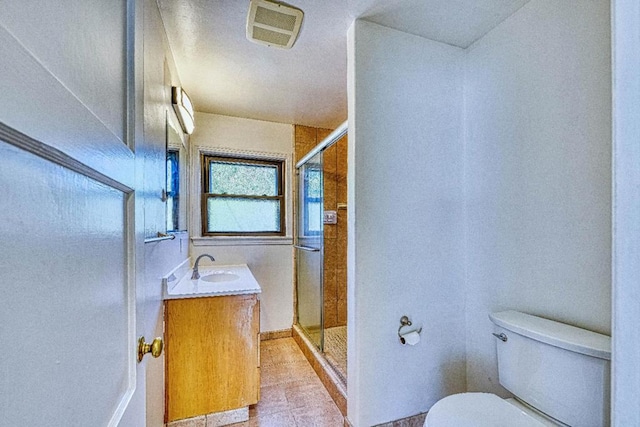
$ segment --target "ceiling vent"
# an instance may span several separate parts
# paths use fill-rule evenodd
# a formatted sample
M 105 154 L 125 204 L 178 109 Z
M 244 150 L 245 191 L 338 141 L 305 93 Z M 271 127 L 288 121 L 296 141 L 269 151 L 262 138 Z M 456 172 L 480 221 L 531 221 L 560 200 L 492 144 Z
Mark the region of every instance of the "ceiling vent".
M 246 32 L 247 39 L 255 43 L 286 49 L 290 49 L 293 45 L 298 37 L 304 14 L 301 10 L 288 5 L 267 0 L 250 0 L 250 6 L 247 19 Z

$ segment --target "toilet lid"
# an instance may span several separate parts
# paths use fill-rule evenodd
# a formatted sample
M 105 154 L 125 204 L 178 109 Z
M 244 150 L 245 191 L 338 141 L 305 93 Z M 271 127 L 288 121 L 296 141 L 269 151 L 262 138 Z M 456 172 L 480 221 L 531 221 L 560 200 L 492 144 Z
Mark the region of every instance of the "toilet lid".
M 424 427 L 434 427 L 540 427 L 544 425 L 529 414 L 493 394 L 487 393 L 462 393 L 449 396 L 438 401 L 428 412 Z

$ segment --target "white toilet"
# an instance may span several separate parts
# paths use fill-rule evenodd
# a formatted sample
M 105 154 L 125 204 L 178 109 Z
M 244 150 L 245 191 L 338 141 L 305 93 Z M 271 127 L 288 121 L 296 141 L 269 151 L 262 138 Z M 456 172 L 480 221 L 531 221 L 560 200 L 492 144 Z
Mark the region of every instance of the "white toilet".
M 489 393 L 464 393 L 448 396 L 437 402 L 428 412 L 424 427 L 530 427 L 551 426 L 596 427 L 609 426 L 610 367 L 611 345 L 610 337 L 557 322 L 514 311 L 505 311 L 489 315 L 496 327 L 494 334 L 497 344 L 499 383 L 515 395 L 515 399 L 503 399 Z

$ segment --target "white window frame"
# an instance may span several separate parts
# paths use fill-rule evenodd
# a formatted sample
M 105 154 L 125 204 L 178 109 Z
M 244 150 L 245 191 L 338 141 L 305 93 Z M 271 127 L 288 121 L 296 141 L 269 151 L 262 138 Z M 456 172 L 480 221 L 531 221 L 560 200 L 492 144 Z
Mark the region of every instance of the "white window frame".
M 292 157 L 291 153 L 267 152 L 218 147 L 204 146 L 192 146 L 191 159 L 191 178 L 190 182 L 191 198 L 191 207 L 189 215 L 189 230 L 192 236 L 191 240 L 194 246 L 259 245 L 289 245 L 293 243 L 292 231 L 293 227 L 292 180 Z M 283 236 L 202 236 L 202 220 L 201 209 L 203 196 L 202 189 L 202 178 L 201 155 L 246 158 L 269 161 L 283 161 L 283 176 L 285 188 L 285 208 L 283 213 L 285 217 L 284 225 L 285 231 Z

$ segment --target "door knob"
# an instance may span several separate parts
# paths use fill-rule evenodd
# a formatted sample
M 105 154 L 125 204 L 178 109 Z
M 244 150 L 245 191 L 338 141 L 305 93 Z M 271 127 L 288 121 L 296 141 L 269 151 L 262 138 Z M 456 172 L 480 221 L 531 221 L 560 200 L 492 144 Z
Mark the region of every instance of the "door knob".
M 145 354 L 150 353 L 155 359 L 161 355 L 163 348 L 163 342 L 161 337 L 157 337 L 153 340 L 151 344 L 146 343 L 144 336 L 141 336 L 138 341 L 138 362 L 141 362 Z

